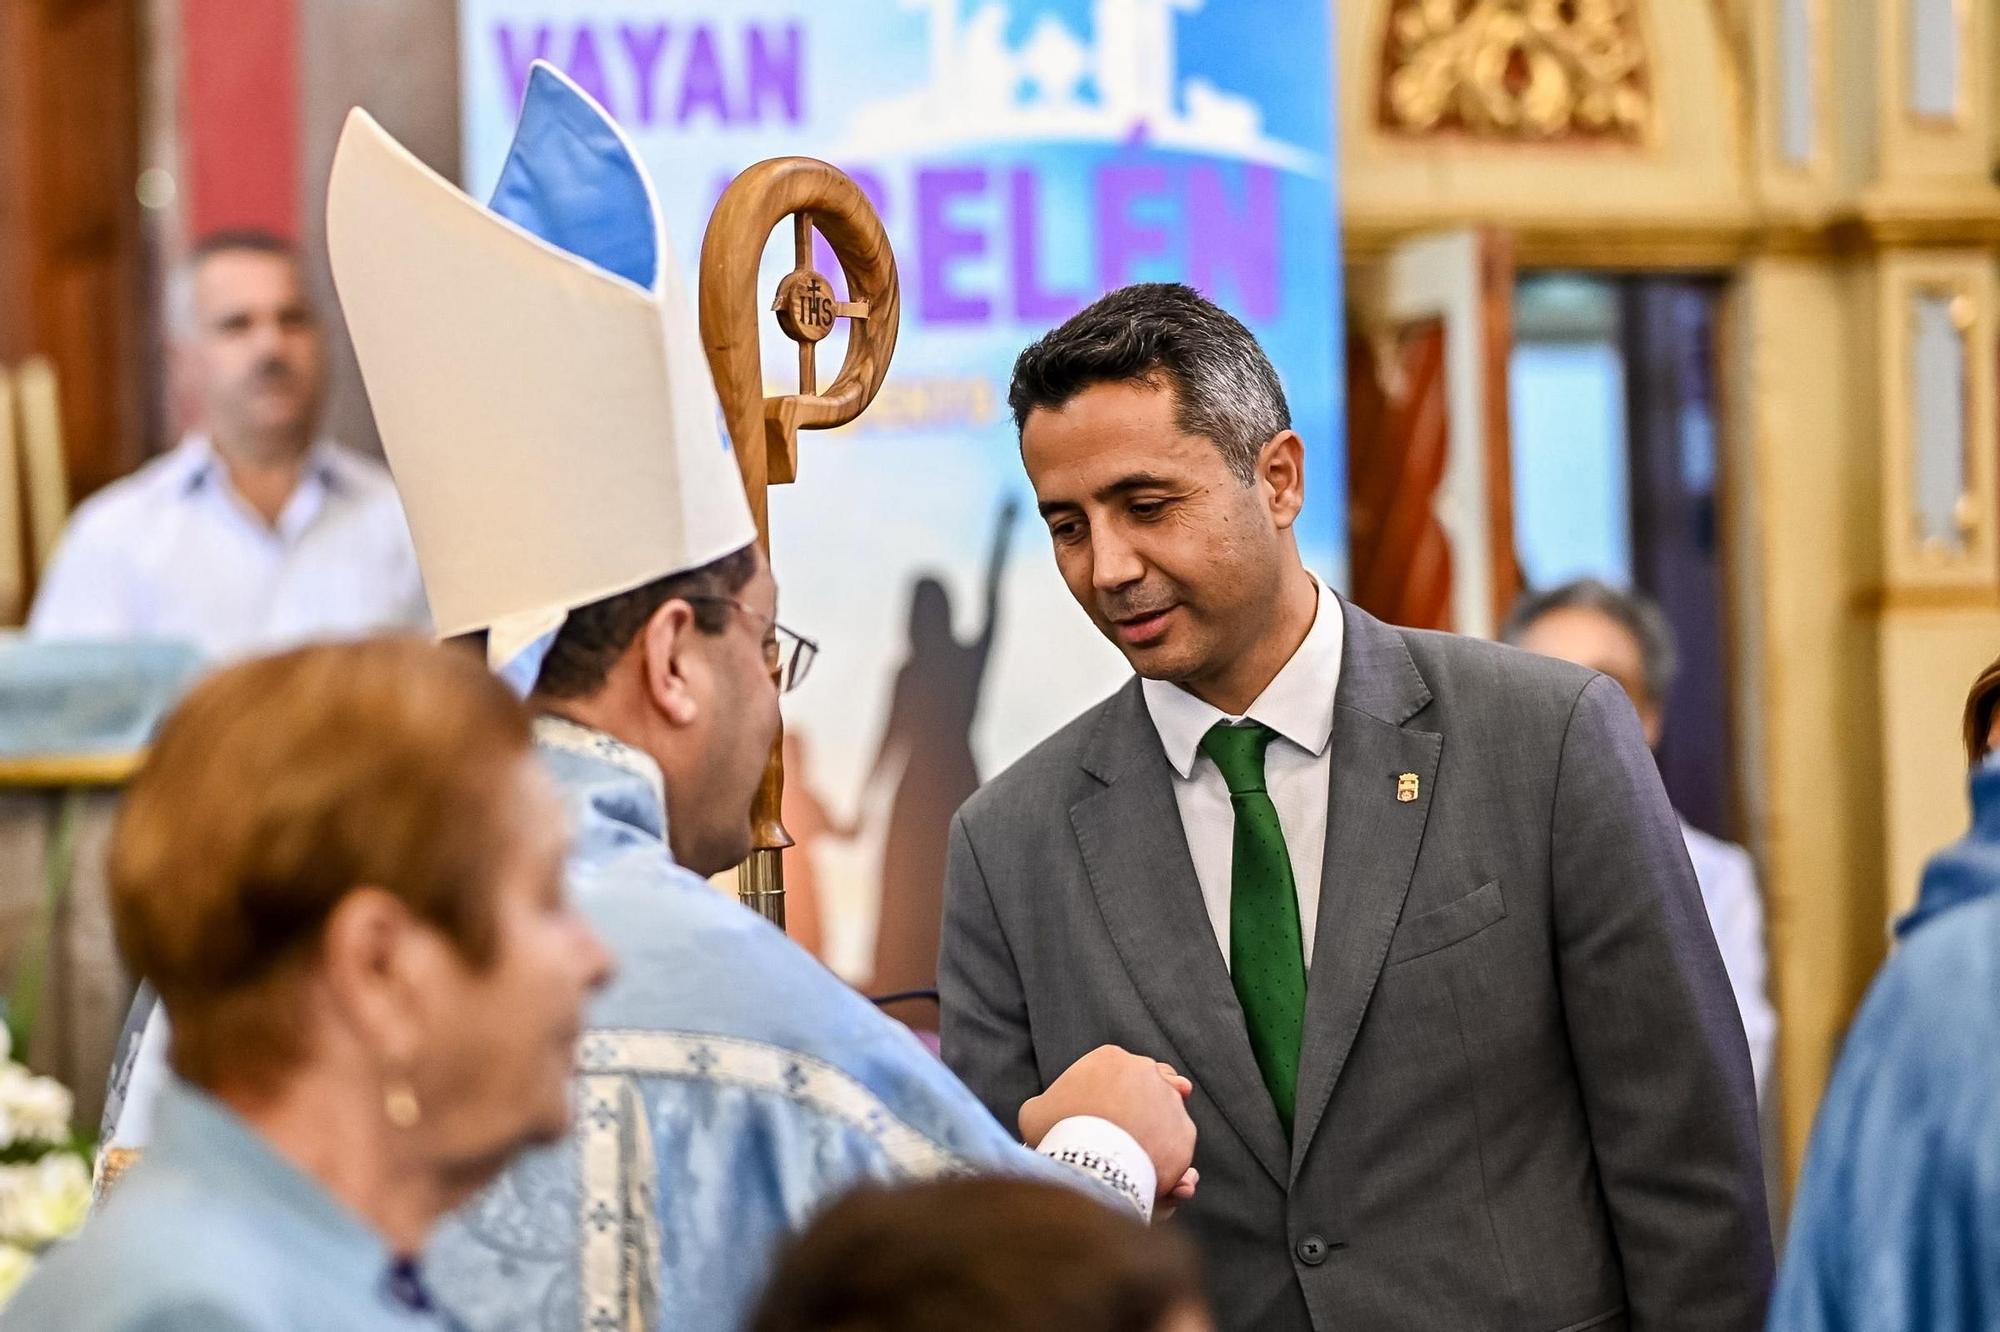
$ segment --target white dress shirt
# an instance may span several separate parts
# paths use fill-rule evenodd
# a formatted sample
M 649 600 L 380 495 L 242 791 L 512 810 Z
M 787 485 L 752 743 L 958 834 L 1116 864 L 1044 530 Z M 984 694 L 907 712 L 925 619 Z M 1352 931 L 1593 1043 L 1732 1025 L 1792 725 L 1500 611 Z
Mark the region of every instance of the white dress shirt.
M 27 628 L 38 639 L 158 638 L 188 642 L 213 661 L 384 629 L 428 627 L 429 617 L 407 525 L 392 481 L 382 465 L 324 441 L 314 447 L 299 484 L 274 524 L 266 522 L 236 491 L 206 437 L 193 434 L 171 451 L 92 497 L 73 515 L 40 590 Z
M 1760 1102 L 1765 1094 L 1775 1041 L 1777 1020 L 1766 990 L 1767 957 L 1762 906 L 1751 858 L 1742 847 L 1713 837 L 1682 822 L 1682 831 L 1710 922 L 1739 1009 L 1753 1067 L 1753 1075 Z
M 1339 600 L 1315 578 L 1318 600 L 1314 622 L 1302 644 L 1241 717 L 1232 717 L 1173 684 L 1148 679 L 1141 682 L 1146 705 L 1176 776 L 1174 787 L 1181 822 L 1209 917 L 1225 962 L 1230 958 L 1230 912 L 1235 812 L 1219 767 L 1199 748 L 1203 738 L 1216 722 L 1258 721 L 1277 733 L 1265 756 L 1265 782 L 1281 824 L 1294 874 L 1305 963 L 1310 968 L 1319 903 L 1329 795 L 1331 732 L 1345 637 Z

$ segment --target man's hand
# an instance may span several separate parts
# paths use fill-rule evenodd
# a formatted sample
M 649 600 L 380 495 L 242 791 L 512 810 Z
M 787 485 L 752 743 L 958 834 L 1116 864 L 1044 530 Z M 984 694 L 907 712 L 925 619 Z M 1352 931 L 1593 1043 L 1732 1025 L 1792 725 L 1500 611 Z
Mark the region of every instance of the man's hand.
M 1022 1104 L 1018 1123 L 1026 1143 L 1035 1147 L 1058 1120 L 1086 1114 L 1110 1121 L 1130 1133 L 1150 1157 L 1161 1189 L 1171 1194 L 1182 1185 L 1192 1163 L 1197 1131 L 1183 1104 L 1193 1085 L 1170 1066 L 1107 1044 L 1078 1059 L 1046 1091 Z
M 1172 1217 L 1181 1205 L 1195 1198 L 1199 1182 L 1199 1171 L 1191 1166 L 1176 1186 L 1157 1199 L 1152 1219 L 1154 1224 L 1158 1224 Z

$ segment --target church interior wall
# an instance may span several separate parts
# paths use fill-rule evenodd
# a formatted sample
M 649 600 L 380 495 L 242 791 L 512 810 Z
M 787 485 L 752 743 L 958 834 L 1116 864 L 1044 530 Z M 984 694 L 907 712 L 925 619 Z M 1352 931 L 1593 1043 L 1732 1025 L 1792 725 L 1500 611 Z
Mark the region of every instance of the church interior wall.
M 1855 347 L 1865 275 L 1803 258 L 1765 256 L 1743 267 L 1730 294 L 1725 372 L 1729 424 L 1723 441 L 1737 481 L 1727 513 L 1736 618 L 1734 691 L 1746 803 L 1746 840 L 1758 860 L 1765 897 L 1773 999 L 1779 1013 L 1779 1139 L 1787 1169 L 1796 1173 L 1809 1135 L 1811 1116 L 1848 1020 L 1885 948 L 1877 630 L 1862 601 L 1880 576 L 1872 482 L 1878 458 L 1855 401 L 1867 397 L 1845 373 Z
M 316 302 L 331 324 L 327 426 L 330 435 L 365 451 L 380 452 L 375 427 L 324 256 L 325 188 L 340 127 L 349 108 L 360 104 L 424 162 L 450 179 L 458 179 L 460 150 L 456 0 L 290 0 L 297 6 L 301 48 L 312 55 L 300 66 L 301 168 L 298 184 L 303 249 L 312 259 L 311 281 Z

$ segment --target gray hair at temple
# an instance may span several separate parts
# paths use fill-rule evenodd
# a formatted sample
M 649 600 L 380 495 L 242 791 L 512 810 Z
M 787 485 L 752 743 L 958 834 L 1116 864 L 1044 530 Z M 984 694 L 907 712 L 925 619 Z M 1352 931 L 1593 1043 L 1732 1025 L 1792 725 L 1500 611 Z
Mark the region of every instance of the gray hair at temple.
M 255 253 L 289 261 L 300 273 L 302 283 L 304 279 L 302 259 L 297 246 L 277 233 L 259 228 L 226 228 L 205 234 L 196 241 L 170 272 L 166 285 L 164 307 L 167 330 L 175 340 L 191 339 L 199 333 L 195 297 L 196 276 L 210 258 L 227 253 Z
M 1580 578 L 1541 592 L 1524 595 L 1513 607 L 1501 629 L 1501 641 L 1517 646 L 1533 624 L 1550 613 L 1565 610 L 1584 610 L 1599 613 L 1627 630 L 1639 647 L 1646 687 L 1652 703 L 1664 708 L 1678 669 L 1677 648 L 1669 622 L 1657 604 L 1638 593 L 1619 589 L 1594 578 Z
M 1126 286 L 1103 297 L 1025 349 L 1016 360 L 1007 400 L 1019 431 L 1035 409 L 1060 409 L 1086 389 L 1102 383 L 1143 382 L 1173 389 L 1178 429 L 1214 441 L 1236 478 L 1248 485 L 1259 453 L 1270 438 L 1291 427 L 1289 409 L 1276 370 L 1249 330 L 1237 319 L 1184 284 L 1146 283 Z

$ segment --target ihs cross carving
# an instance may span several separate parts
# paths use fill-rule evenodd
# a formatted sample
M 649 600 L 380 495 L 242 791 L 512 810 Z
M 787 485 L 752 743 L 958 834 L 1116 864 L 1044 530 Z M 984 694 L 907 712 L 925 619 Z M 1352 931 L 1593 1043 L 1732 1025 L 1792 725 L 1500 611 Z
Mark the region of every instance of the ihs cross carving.
M 809 213 L 801 212 L 794 215 L 795 247 L 795 268 L 781 280 L 772 307 L 785 334 L 799 345 L 799 377 L 801 394 L 817 393 L 815 345 L 831 333 L 837 318 L 867 319 L 870 305 L 865 301 L 836 301 L 830 283 L 812 267 L 812 225 Z

